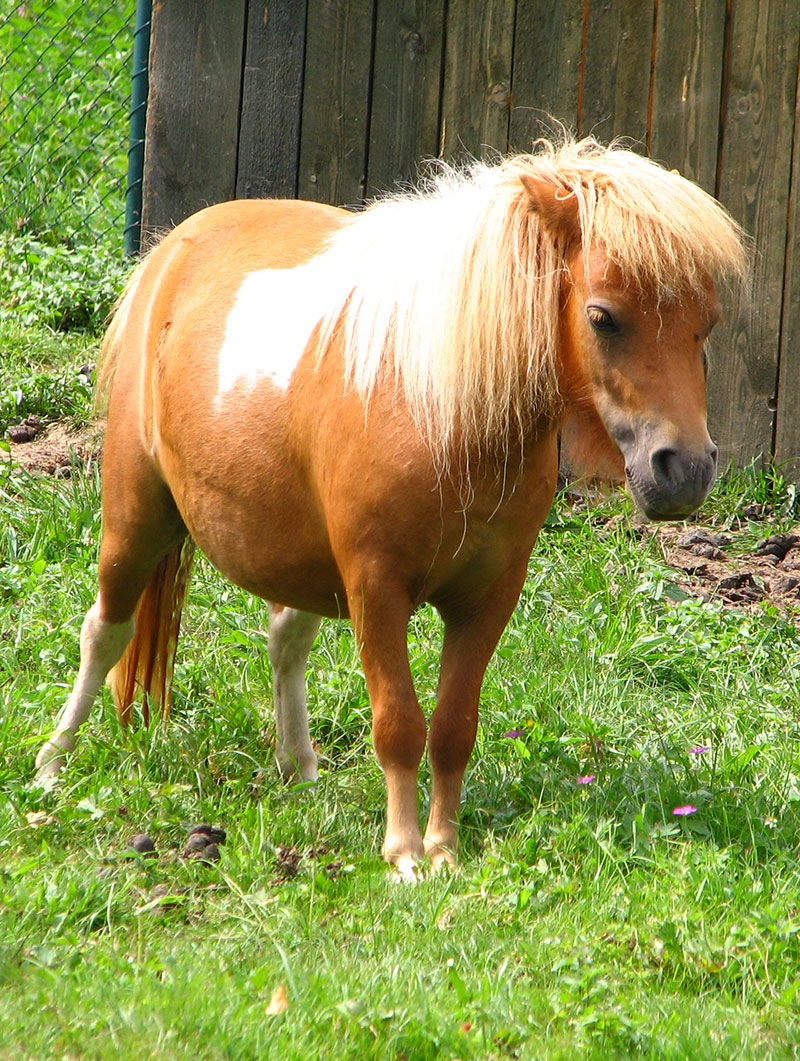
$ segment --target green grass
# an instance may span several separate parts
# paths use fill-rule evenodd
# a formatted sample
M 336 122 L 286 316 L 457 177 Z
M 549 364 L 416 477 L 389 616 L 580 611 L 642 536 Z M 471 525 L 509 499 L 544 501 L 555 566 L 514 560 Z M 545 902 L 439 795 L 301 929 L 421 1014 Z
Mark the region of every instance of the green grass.
M 122 735 L 105 696 L 59 786 L 46 793 L 29 787 L 35 750 L 63 701 L 77 665 L 79 623 L 93 596 L 99 519 L 96 478 L 38 479 L 4 465 L 0 478 L 4 516 L 0 537 L 0 1058 L 532 1058 L 791 1058 L 800 1053 L 800 865 L 797 858 L 800 803 L 799 650 L 797 629 L 766 607 L 751 614 L 691 599 L 676 585 L 651 534 L 633 534 L 621 497 L 584 512 L 559 501 L 537 546 L 522 599 L 487 674 L 477 746 L 464 789 L 462 871 L 407 886 L 392 882 L 379 857 L 384 801 L 382 780 L 370 749 L 368 701 L 348 625 L 327 623 L 313 654 L 309 680 L 314 735 L 322 747 L 322 778 L 315 788 L 283 786 L 273 765 L 265 607 L 198 563 L 179 649 L 173 722 Z M 777 475 L 752 471 L 725 479 L 706 511 L 717 527 L 730 523 L 744 500 L 770 504 L 774 521 L 751 524 L 763 536 L 795 515 L 793 491 Z M 411 662 L 426 709 L 435 690 L 440 630 L 435 614 L 424 608 L 410 625 Z M 229 831 L 221 862 L 210 868 L 178 858 L 187 824 L 219 820 Z M 62 373 L 78 354 L 73 342 L 31 332 L 31 371 Z M 129 837 L 144 830 L 153 837 L 161 857 L 148 862 L 127 851 Z M 182 893 L 171 911 L 155 906 L 151 891 L 158 884 Z M 278 851 L 295 844 L 301 856 L 297 875 L 286 875 Z M 266 1013 L 278 985 L 286 989 L 288 1009 Z M 671 810 L 689 802 L 699 811 L 681 820 Z M 429 776 L 422 768 L 421 806 L 428 800 Z
M 34 414 L 40 416 L 44 423 L 64 419 L 80 426 L 91 418 L 92 393 L 88 375 L 80 373 L 80 369 L 93 362 L 97 356 L 98 340 L 81 332 L 56 337 L 48 329 L 25 327 L 18 322 L 0 320 L 0 437 L 4 434 L 8 426 Z
M 275 1058 L 433 1059 L 790 1058 L 800 1054 L 800 1006 L 798 632 L 768 606 L 750 614 L 692 600 L 676 585 L 653 537 L 631 533 L 624 498 L 585 513 L 560 500 L 537 546 L 522 599 L 487 674 L 477 746 L 464 787 L 462 871 L 407 886 L 393 882 L 379 858 L 385 791 L 370 748 L 368 701 L 349 626 L 327 623 L 313 654 L 309 679 L 314 735 L 322 749 L 322 778 L 314 789 L 281 785 L 273 761 L 265 607 L 226 583 L 201 560 L 195 573 L 180 646 L 173 722 L 123 734 L 104 695 L 59 787 L 47 793 L 29 786 L 35 753 L 67 694 L 78 663 L 78 630 L 94 594 L 99 486 L 95 472 L 54 480 L 26 475 L 0 455 L 0 1058 L 226 1059 Z M 0 202 L 0 429 L 30 413 L 86 421 L 91 399 L 77 368 L 96 357 L 96 333 L 124 277 L 115 239 L 97 242 L 120 210 L 127 128 L 114 101 L 127 57 L 113 39 L 133 5 L 56 1 L 38 29 L 33 4 L 13 4 L 0 19 L 0 115 L 9 145 Z M 718 528 L 734 525 L 745 502 L 769 507 L 770 518 L 746 521 L 740 547 L 790 525 L 797 515 L 797 494 L 778 469 L 728 474 L 703 513 Z M 420 695 L 429 709 L 435 692 L 440 631 L 435 615 L 424 608 L 410 624 L 410 653 Z M 220 864 L 207 867 L 178 858 L 188 824 L 219 820 L 229 831 Z M 129 837 L 146 830 L 161 854 L 151 862 L 131 854 Z M 279 851 L 294 844 L 301 857 L 296 875 L 288 875 Z M 166 911 L 152 896 L 157 884 L 177 893 Z M 279 985 L 289 998 L 285 1012 L 268 1012 Z M 420 793 L 424 811 L 431 781 L 423 766 Z M 671 810 L 688 802 L 698 813 L 678 819 Z

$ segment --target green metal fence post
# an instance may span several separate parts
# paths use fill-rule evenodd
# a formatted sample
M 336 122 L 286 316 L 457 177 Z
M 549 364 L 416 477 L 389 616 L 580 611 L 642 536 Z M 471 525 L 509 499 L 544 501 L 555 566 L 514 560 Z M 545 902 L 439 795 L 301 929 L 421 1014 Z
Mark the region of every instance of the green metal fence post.
M 130 138 L 128 156 L 128 178 L 126 190 L 126 210 L 124 234 L 124 249 L 126 255 L 136 255 L 140 249 L 142 197 L 146 114 L 148 93 L 148 64 L 152 0 L 137 0 L 133 48 L 133 61 L 130 120 Z

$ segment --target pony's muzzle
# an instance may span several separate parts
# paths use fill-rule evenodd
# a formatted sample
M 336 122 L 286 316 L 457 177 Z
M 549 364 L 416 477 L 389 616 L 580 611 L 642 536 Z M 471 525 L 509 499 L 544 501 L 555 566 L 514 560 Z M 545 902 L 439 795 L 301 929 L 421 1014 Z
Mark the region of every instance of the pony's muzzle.
M 656 520 L 672 520 L 685 518 L 693 513 L 704 501 L 716 477 L 718 448 L 710 441 L 700 449 L 683 449 L 676 445 L 662 445 L 636 455 L 626 463 L 626 474 L 631 491 L 637 504 L 648 518 Z

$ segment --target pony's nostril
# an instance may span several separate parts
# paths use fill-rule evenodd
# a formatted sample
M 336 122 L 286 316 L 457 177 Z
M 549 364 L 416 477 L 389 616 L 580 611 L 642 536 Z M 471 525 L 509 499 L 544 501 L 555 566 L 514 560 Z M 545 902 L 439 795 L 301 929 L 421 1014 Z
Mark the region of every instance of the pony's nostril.
M 650 458 L 651 466 L 655 480 L 661 486 L 673 487 L 679 483 L 683 477 L 681 459 L 676 450 L 668 447 L 663 447 L 654 451 Z
M 663 493 L 688 504 L 696 504 L 705 494 L 714 480 L 716 473 L 717 447 L 711 444 L 706 450 L 698 452 L 686 452 L 667 446 L 661 447 L 653 451 L 650 456 L 650 466 L 654 483 Z

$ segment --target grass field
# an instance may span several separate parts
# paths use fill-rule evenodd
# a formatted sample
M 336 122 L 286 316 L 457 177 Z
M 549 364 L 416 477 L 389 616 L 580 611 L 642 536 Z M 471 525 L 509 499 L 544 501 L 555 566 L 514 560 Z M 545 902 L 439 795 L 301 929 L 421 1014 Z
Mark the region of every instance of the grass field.
M 0 534 L 0 1058 L 346 1058 L 405 1059 L 574 1058 L 791 1058 L 800 1053 L 800 865 L 798 861 L 800 660 L 797 628 L 769 605 L 747 611 L 699 601 L 679 588 L 652 532 L 633 529 L 622 497 L 585 511 L 560 499 L 535 551 L 523 597 L 487 675 L 478 741 L 464 791 L 462 870 L 407 886 L 393 881 L 378 857 L 385 793 L 370 747 L 368 701 L 348 625 L 328 623 L 313 654 L 309 680 L 314 734 L 324 756 L 317 787 L 284 787 L 273 764 L 265 607 L 199 564 L 193 581 L 176 672 L 176 699 L 171 727 L 139 728 L 123 738 L 106 697 L 57 788 L 46 793 L 29 786 L 35 751 L 66 694 L 78 661 L 78 629 L 92 597 L 99 522 L 96 473 L 56 479 L 28 474 L 5 461 L 0 476 L 4 517 Z M 89 392 L 76 380 L 76 366 L 92 356 L 93 340 L 1 325 L 0 400 L 12 407 L 21 377 L 49 380 L 76 422 L 88 415 Z M 734 525 L 746 500 L 772 504 L 772 518 L 742 524 L 741 547 L 791 525 L 796 516 L 794 493 L 778 478 L 752 473 L 728 478 L 703 513 L 717 528 Z M 435 615 L 423 609 L 409 630 L 412 665 L 424 704 L 433 701 L 440 631 Z M 220 862 L 210 866 L 180 857 L 188 826 L 217 821 L 228 831 Z M 151 836 L 159 856 L 148 860 L 128 848 L 132 834 Z

